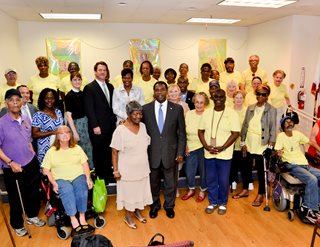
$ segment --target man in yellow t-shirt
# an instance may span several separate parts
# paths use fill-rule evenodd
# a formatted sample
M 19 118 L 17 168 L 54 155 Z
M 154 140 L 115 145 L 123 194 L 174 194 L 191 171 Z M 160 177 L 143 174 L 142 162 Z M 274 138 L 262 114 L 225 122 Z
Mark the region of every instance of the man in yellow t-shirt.
M 220 74 L 220 81 L 219 79 L 221 89 L 226 90 L 227 84 L 227 83 L 231 81 L 235 81 L 239 87 L 242 83 L 243 85 L 243 79 L 242 75 L 239 71 L 235 71 L 234 69 L 235 65 L 235 62 L 233 58 L 229 57 L 227 58 L 226 58 L 224 62 L 225 66 L 225 71 Z
M 300 132 L 293 130 L 294 126 L 294 122 L 292 120 L 289 116 L 286 116 L 281 119 L 280 123 L 281 127 L 284 132 L 278 134 L 275 146 L 275 150 L 277 150 L 277 154 L 282 157 L 282 161 L 290 163 L 287 165 L 290 170 L 290 173 L 302 181 L 306 185 L 305 189 L 304 202 L 300 209 L 302 215 L 312 223 L 314 223 L 317 221 L 319 213 L 320 193 L 320 188 L 318 184 L 320 180 L 320 170 L 312 167 L 308 165 L 308 162 L 301 150 L 299 145 L 304 145 L 309 142 L 309 138 Z
M 16 69 L 12 68 L 8 68 L 7 70 L 6 68 L 4 75 L 6 79 L 6 84 L 1 85 L 0 88 L 0 109 L 1 109 L 6 106 L 5 105 L 4 97 L 7 90 L 12 89 L 18 89 L 16 88 L 20 85 L 16 83 L 17 79 L 17 73 Z
M 258 67 L 260 59 L 258 55 L 251 55 L 249 58 L 249 65 L 250 67 L 246 69 L 246 70 L 242 72 L 243 80 L 243 84 L 240 84 L 240 90 L 244 91 L 247 93 L 251 92 L 252 90 L 252 81 L 253 77 L 258 76 L 262 79 L 262 83 L 266 83 L 268 82 L 268 78 L 267 74 L 264 70 L 259 67 Z
M 222 215 L 226 213 L 227 209 L 226 206 L 228 201 L 229 179 L 234 142 L 238 138 L 240 131 L 240 123 L 238 115 L 235 110 L 225 106 L 226 96 L 225 91 L 221 89 L 218 89 L 213 96 L 214 104 L 214 108 L 209 108 L 204 112 L 199 124 L 198 134 L 201 142 L 205 150 L 205 165 L 207 181 L 209 205 L 205 210 L 206 213 L 211 214 L 215 209 L 219 207 L 218 214 Z
M 123 83 L 121 73 L 119 75 L 115 76 L 111 82 L 111 83 L 114 87 L 114 89 L 115 89 L 123 85 Z M 123 63 L 123 69 L 131 69 L 133 72 L 133 62 L 130 60 L 125 60 Z M 134 78 L 133 84 L 136 84 L 136 81 L 139 76 L 134 76 L 135 80 Z
M 62 78 L 60 86 L 59 84 L 59 89 L 60 91 L 65 93 L 66 94 L 72 89 L 72 85 L 70 79 L 70 75 L 75 72 L 80 72 L 80 68 L 78 64 L 75 62 L 70 62 L 68 66 L 68 72 L 70 73 L 63 78 Z M 82 75 L 82 79 L 81 90 L 83 90 L 86 84 L 87 85 L 88 83 L 88 79 Z

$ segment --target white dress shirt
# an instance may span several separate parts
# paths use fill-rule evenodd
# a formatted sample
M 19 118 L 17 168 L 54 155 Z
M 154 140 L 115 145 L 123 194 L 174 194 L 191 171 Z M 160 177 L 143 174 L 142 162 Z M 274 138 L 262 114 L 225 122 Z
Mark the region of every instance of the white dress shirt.
M 165 124 L 165 122 L 167 110 L 168 101 L 166 99 L 162 104 L 161 102 L 162 106 L 163 118 Z M 158 116 L 159 112 L 160 104 L 156 99 L 155 101 L 155 114 L 157 124 L 158 122 Z
M 105 82 L 100 81 L 96 79 L 96 80 L 104 93 L 106 97 L 109 104 L 110 104 L 110 93 L 107 86 Z

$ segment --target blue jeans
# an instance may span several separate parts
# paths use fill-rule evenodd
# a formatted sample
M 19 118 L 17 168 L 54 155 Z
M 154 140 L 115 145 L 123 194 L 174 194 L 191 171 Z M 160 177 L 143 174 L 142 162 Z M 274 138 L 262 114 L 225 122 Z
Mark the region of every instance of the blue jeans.
M 69 216 L 74 216 L 77 212 L 77 211 L 81 213 L 85 213 L 87 209 L 88 193 L 88 186 L 86 180 L 86 176 L 84 175 L 80 175 L 71 182 L 67 180 L 59 179 L 55 181 L 58 183 L 58 192 L 65 210 L 66 214 Z
M 320 170 L 310 166 L 304 165 L 288 164 L 288 166 L 291 170 L 290 173 L 302 181 L 306 185 L 305 187 L 304 204 L 310 209 L 319 211 L 318 210 L 318 205 L 320 197 L 320 189 L 319 185 L 320 177 Z
M 211 159 L 205 159 L 206 177 L 207 184 L 208 188 L 208 195 L 209 203 L 212 204 L 226 205 L 228 201 L 229 183 L 229 178 L 231 166 L 231 160 L 225 160 L 213 158 Z
M 195 178 L 197 171 L 197 169 L 199 169 L 200 177 L 200 185 L 201 191 L 205 191 L 207 189 L 206 180 L 206 173 L 204 163 L 204 152 L 203 148 L 201 148 L 190 152 L 190 155 L 186 157 L 185 164 L 185 170 L 187 182 L 189 189 L 195 189 Z

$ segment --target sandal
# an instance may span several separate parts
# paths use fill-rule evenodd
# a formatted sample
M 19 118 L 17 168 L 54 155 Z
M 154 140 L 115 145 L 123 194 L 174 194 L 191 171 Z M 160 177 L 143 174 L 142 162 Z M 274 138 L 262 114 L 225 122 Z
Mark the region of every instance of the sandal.
M 238 199 L 242 198 L 247 197 L 250 195 L 248 194 L 244 194 L 238 193 L 232 196 L 233 199 Z
M 199 203 L 203 201 L 204 201 L 205 197 L 206 199 L 206 195 L 205 192 L 203 196 L 198 195 L 198 196 L 195 201 Z
M 136 214 L 136 213 L 135 211 L 134 215 L 139 221 L 140 222 L 145 224 L 146 223 L 147 223 L 146 217 L 145 219 L 143 216 Z
M 195 191 L 194 190 L 190 190 L 185 194 L 183 195 L 181 199 L 183 200 L 187 200 L 195 195 Z
M 129 223 L 129 222 L 125 216 L 124 221 L 128 226 L 129 228 L 133 229 L 137 229 L 137 228 L 136 224 L 132 222 L 133 223 Z
M 257 207 L 261 206 L 261 205 L 263 201 L 263 196 L 259 197 L 259 194 L 252 203 L 252 206 Z

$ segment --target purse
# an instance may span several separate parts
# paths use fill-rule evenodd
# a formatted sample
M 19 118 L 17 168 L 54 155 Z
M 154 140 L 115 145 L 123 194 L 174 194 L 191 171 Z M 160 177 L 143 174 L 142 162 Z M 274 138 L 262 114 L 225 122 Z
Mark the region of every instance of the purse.
M 93 191 L 93 204 L 94 208 L 97 213 L 101 213 L 104 212 L 106 205 L 108 196 L 107 191 L 105 184 L 105 182 L 103 179 L 99 179 L 99 177 L 97 177 L 94 184 Z
M 162 234 L 158 233 L 156 233 L 151 239 L 149 242 L 148 246 L 160 246 L 165 245 L 164 240 L 164 236 Z M 158 236 L 161 237 L 161 241 L 156 240 L 154 239 Z

